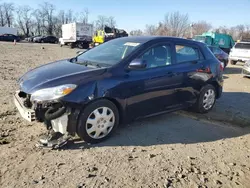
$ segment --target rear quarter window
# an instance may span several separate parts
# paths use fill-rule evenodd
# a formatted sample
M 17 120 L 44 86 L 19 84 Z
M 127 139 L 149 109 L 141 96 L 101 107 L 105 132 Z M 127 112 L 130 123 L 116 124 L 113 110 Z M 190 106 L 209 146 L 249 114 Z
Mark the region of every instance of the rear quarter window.
M 204 59 L 200 57 L 203 57 L 201 53 L 198 48 L 182 45 L 175 45 L 176 53 L 176 59 L 177 63 L 180 63 L 192 61 L 197 61 L 201 59 Z

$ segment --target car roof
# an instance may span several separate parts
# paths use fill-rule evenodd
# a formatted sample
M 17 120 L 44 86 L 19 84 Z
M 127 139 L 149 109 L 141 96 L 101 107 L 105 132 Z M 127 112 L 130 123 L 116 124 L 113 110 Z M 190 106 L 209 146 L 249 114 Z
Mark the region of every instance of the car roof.
M 196 44 L 204 46 L 205 44 L 201 42 L 188 39 L 181 38 L 177 37 L 161 36 L 130 36 L 126 37 L 118 38 L 120 39 L 128 40 L 131 42 L 145 43 L 151 41 L 168 40 L 174 42 L 181 42 L 185 43 Z
M 206 46 L 214 48 L 218 48 L 220 47 L 209 45 Z

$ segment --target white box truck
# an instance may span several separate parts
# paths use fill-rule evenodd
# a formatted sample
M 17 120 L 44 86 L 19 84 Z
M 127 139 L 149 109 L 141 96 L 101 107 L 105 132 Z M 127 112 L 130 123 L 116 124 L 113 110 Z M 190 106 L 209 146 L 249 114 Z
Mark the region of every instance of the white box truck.
M 10 34 L 17 35 L 17 28 L 7 27 L 0 27 L 0 35 L 6 34 Z
M 87 24 L 75 22 L 74 23 L 64 24 L 62 26 L 62 38 L 59 39 L 59 42 L 61 46 L 64 45 L 70 45 L 73 49 L 73 47 L 88 48 L 89 43 L 93 42 L 92 41 L 93 29 L 93 25 L 91 24 Z

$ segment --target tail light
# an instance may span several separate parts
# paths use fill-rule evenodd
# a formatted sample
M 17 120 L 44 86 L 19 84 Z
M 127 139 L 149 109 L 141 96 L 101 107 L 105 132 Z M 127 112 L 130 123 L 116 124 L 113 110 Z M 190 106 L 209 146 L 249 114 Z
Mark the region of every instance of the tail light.
M 220 70 L 223 71 L 224 69 L 224 63 L 222 62 L 220 62 Z

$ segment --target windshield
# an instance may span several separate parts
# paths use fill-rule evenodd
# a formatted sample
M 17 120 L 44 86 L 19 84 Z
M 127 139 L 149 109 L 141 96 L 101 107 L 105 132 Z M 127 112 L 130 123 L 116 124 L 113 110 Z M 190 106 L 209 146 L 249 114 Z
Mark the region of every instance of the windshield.
M 82 54 L 77 57 L 77 62 L 85 62 L 87 61 L 99 64 L 104 64 L 110 66 L 114 65 L 118 63 L 130 54 L 141 45 L 141 43 L 133 42 L 129 41 L 129 39 L 126 40 L 122 39 L 115 39 L 108 42 L 102 44 Z
M 250 43 L 237 43 L 235 46 L 235 48 L 242 49 L 250 49 Z

